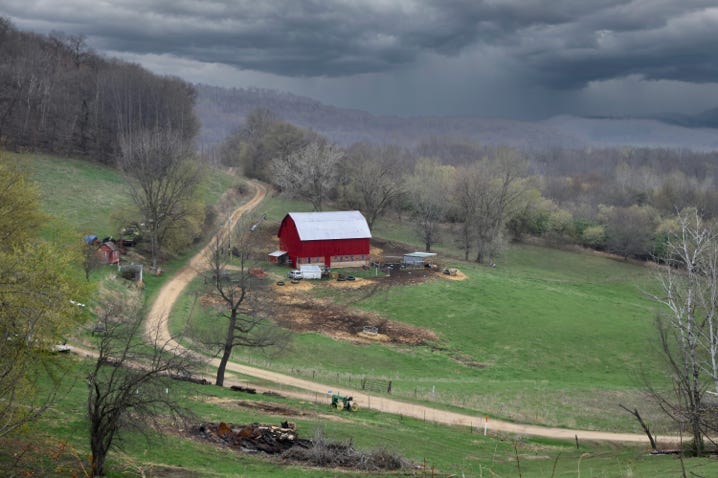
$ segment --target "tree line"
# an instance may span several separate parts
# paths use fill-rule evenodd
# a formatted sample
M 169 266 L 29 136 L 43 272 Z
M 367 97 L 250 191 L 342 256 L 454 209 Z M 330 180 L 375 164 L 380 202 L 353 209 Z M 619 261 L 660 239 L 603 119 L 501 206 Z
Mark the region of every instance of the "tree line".
M 177 78 L 153 74 L 138 65 L 114 59 L 105 58 L 88 47 L 82 37 L 57 33 L 46 36 L 20 31 L 7 19 L 0 17 L 0 146 L 18 151 L 25 150 L 38 150 L 83 157 L 110 164 L 114 162 L 121 150 L 119 138 L 135 130 L 163 128 L 170 129 L 187 141 L 193 140 L 200 125 L 193 111 L 196 93 L 191 85 Z
M 273 184 L 285 194 L 308 201 L 316 211 L 331 203 L 336 207 L 359 209 L 372 227 L 384 214 L 410 219 L 428 252 L 439 243 L 452 245 L 462 250 L 465 258 L 480 262 L 493 261 L 509 240 L 531 236 L 555 245 L 574 244 L 606 251 L 628 258 L 650 259 L 660 256 L 666 251 L 667 234 L 677 211 L 694 206 L 707 218 L 718 217 L 718 191 L 714 186 L 716 154 L 644 148 L 584 150 L 527 151 L 504 147 L 487 146 L 450 138 L 430 138 L 413 148 L 363 143 L 341 148 L 312 131 L 303 130 L 282 120 L 269 110 L 254 109 L 243 124 L 215 151 L 214 157 L 223 164 L 240 168 L 244 174 Z

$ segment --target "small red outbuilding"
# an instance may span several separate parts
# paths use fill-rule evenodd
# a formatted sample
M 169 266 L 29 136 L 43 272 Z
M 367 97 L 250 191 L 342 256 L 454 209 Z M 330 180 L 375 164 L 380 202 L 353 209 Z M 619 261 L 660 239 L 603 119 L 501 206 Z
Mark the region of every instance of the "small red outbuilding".
M 97 249 L 96 254 L 98 261 L 102 264 L 119 264 L 120 260 L 120 251 L 116 244 L 108 241 L 101 244 Z
M 328 267 L 357 267 L 368 264 L 369 259 L 371 234 L 365 218 L 359 211 L 338 211 L 334 212 L 318 212 L 288 213 L 282 221 L 278 233 L 280 250 L 287 252 L 290 266 L 297 268 L 302 264 L 323 264 Z

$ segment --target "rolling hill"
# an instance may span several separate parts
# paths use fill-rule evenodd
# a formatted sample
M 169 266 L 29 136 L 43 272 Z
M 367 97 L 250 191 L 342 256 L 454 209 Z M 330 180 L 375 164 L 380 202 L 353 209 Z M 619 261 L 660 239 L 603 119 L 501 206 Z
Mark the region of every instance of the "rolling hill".
M 374 115 L 364 111 L 339 108 L 308 98 L 274 90 L 255 88 L 225 88 L 196 84 L 198 95 L 196 110 L 202 124 L 200 143 L 205 147 L 218 144 L 233 131 L 240 127 L 249 112 L 257 108 L 269 109 L 286 121 L 300 127 L 313 130 L 344 146 L 357 142 L 384 144 L 390 143 L 410 147 L 433 137 L 448 137 L 466 139 L 483 144 L 498 146 L 503 145 L 528 150 L 568 148 L 639 146 L 706 151 L 718 149 L 718 132 L 715 111 L 693 116 L 668 114 L 651 118 L 586 118 L 571 116 L 560 116 L 537 122 L 522 121 L 498 118 L 466 117 L 407 117 Z

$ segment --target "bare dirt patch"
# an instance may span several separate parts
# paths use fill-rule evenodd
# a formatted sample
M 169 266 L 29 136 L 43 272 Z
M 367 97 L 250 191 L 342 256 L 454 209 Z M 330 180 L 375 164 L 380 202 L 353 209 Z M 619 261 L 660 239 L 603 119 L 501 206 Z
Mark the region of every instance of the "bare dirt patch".
M 264 413 L 288 416 L 302 416 L 306 415 L 305 413 L 295 409 L 267 402 L 251 401 L 238 400 L 229 398 L 211 397 L 202 397 L 202 401 L 222 406 L 235 406 L 260 411 Z
M 293 282 L 290 280 L 283 280 L 281 285 L 278 283 L 274 284 L 273 287 L 277 293 L 282 294 L 290 293 L 299 291 L 300 292 L 306 292 L 312 290 L 314 286 L 311 280 L 300 280 Z
M 284 327 L 297 332 L 315 332 L 340 340 L 345 340 L 357 343 L 371 343 L 379 340 L 392 343 L 412 345 L 421 345 L 438 339 L 433 331 L 410 325 L 388 320 L 377 314 L 350 309 L 349 307 L 338 305 L 329 299 L 318 299 L 299 293 L 301 288 L 283 286 L 275 289 L 273 312 L 275 322 Z M 361 286 L 343 285 L 329 287 L 369 287 L 373 280 L 331 282 L 339 284 L 355 282 Z M 376 327 L 378 334 L 364 334 L 365 327 Z M 328 284 L 325 280 L 316 286 Z
M 226 305 L 226 303 L 219 295 L 210 293 L 204 295 L 199 298 L 200 303 L 203 307 L 210 308 L 224 308 Z
M 472 357 L 455 355 L 456 356 L 452 356 L 452 359 L 461 364 L 470 367 L 482 369 L 488 366 L 486 363 L 476 361 L 471 358 Z

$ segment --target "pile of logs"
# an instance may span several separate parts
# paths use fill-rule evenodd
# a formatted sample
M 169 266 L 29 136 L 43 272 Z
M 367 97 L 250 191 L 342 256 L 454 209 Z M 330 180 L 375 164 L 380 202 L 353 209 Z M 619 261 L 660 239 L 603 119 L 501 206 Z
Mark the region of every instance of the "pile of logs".
M 248 387 L 245 387 L 237 385 L 232 385 L 230 388 L 231 390 L 241 392 L 252 394 L 256 394 L 256 389 Z
M 309 440 L 299 438 L 294 424 L 290 422 L 283 422 L 281 427 L 256 423 L 245 425 L 234 425 L 221 422 L 204 424 L 193 427 L 191 431 L 193 435 L 215 443 L 222 444 L 246 452 L 263 452 L 269 454 L 279 454 L 293 447 L 310 448 L 313 443 Z

